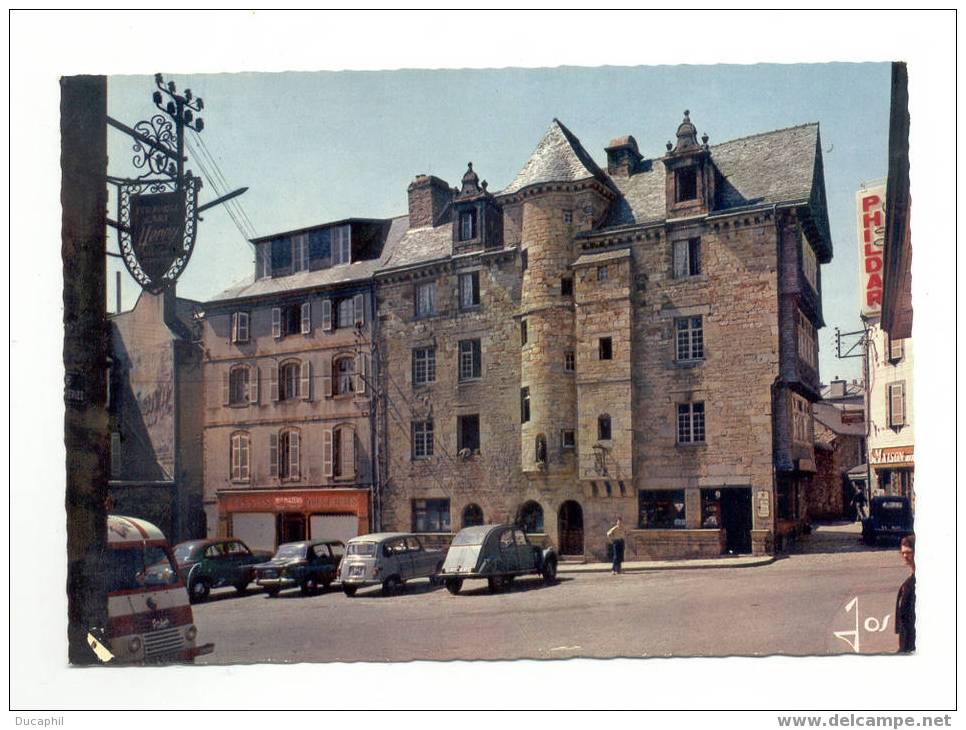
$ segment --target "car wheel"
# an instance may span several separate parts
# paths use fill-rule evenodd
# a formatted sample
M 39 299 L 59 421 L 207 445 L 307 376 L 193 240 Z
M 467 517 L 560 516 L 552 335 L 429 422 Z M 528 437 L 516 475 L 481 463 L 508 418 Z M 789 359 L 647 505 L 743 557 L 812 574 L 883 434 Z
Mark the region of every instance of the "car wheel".
M 266 593 L 269 598 L 276 598 L 279 593 L 280 589 L 274 587 L 272 588 L 267 588 Z
M 310 575 L 304 579 L 301 585 L 301 591 L 303 595 L 311 595 L 317 592 L 318 584 L 316 577 Z
M 389 596 L 402 591 L 402 582 L 398 576 L 391 576 L 383 582 L 382 593 L 385 596 Z
M 358 586 L 348 585 L 343 585 L 343 591 L 346 596 L 351 598 L 355 596 L 358 589 Z
M 191 582 L 189 589 L 189 595 L 191 603 L 196 603 L 201 602 L 207 599 L 210 593 L 211 587 L 210 581 L 206 578 L 197 578 Z
M 503 590 L 507 583 L 505 576 L 494 576 L 489 578 L 488 579 L 488 588 L 491 593 L 497 593 Z
M 329 576 L 321 578 L 321 585 L 324 590 L 328 590 L 331 585 L 333 581 L 333 577 Z
M 247 592 L 248 584 L 249 586 L 249 581 L 243 581 L 245 582 L 240 582 L 234 585 L 235 590 L 240 594 L 243 595 Z
M 553 559 L 548 559 L 543 566 L 542 574 L 543 578 L 546 583 L 552 583 L 556 580 L 557 570 L 557 562 Z
M 454 595 L 458 593 L 462 587 L 463 581 L 462 579 L 447 579 L 445 582 L 446 589 L 452 594 Z

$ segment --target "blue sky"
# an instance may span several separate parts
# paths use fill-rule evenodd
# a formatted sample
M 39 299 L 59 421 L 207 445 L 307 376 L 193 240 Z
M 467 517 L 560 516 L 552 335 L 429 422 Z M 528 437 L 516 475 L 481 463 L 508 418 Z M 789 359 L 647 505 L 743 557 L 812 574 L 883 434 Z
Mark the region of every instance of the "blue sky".
M 886 176 L 890 67 L 888 63 L 833 64 L 604 67 L 566 67 L 539 69 L 368 71 L 171 75 L 178 84 L 205 98 L 205 143 L 231 188 L 249 187 L 240 201 L 259 236 L 351 216 L 388 217 L 406 213 L 406 186 L 417 173 L 433 173 L 455 185 L 470 161 L 494 191 L 504 187 L 519 170 L 554 117 L 565 123 L 601 165 L 605 162 L 604 148 L 612 137 L 633 133 L 644 156 L 660 156 L 687 108 L 700 133 L 709 133 L 711 143 L 817 120 L 821 126 L 829 211 L 835 257 L 822 271 L 826 328 L 820 332 L 821 377 L 859 377 L 861 361 L 835 359 L 833 329 L 858 330 L 857 259 L 854 201 L 859 184 Z M 194 254 L 177 287 L 181 296 L 204 300 L 253 272 L 252 251 L 223 207 L 205 212 Z M 146 76 L 112 76 L 109 80 L 109 115 L 131 124 L 152 114 L 153 79 Z M 109 134 L 110 172 L 117 175 L 132 173 L 130 141 L 113 129 Z M 132 307 L 139 289 L 124 272 L 123 308 Z M 114 272 L 121 264 L 109 261 L 109 308 L 114 308 Z M 216 194 L 207 184 L 201 200 L 211 200 Z M 187 165 L 200 173 L 194 159 Z

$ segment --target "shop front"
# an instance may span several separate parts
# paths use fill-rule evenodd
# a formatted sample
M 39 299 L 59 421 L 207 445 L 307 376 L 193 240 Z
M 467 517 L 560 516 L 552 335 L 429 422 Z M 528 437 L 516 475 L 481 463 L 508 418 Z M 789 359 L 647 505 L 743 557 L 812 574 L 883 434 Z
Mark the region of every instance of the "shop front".
M 245 490 L 220 492 L 218 496 L 219 518 L 219 535 L 240 538 L 251 548 L 274 549 L 280 544 L 310 539 L 336 539 L 344 542 L 357 535 L 369 532 L 369 506 L 370 492 L 366 489 L 305 489 L 301 490 Z
M 872 483 L 873 495 L 903 496 L 913 500 L 914 496 L 913 482 L 914 472 L 914 449 L 912 445 L 870 449 L 870 463 L 873 473 Z

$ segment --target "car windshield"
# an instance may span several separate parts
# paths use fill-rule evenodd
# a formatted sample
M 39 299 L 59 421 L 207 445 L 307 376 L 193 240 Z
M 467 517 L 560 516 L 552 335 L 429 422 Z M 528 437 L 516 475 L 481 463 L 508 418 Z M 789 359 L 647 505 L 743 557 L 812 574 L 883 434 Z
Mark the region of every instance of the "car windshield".
M 108 592 L 144 589 L 175 584 L 178 580 L 178 574 L 167 552 L 160 546 L 117 548 L 108 550 L 105 563 L 108 587 Z
M 376 545 L 372 542 L 350 542 L 347 548 L 347 552 L 349 555 L 370 556 L 375 555 Z
M 280 559 L 299 558 L 304 557 L 306 548 L 305 544 L 288 544 L 279 546 L 279 547 L 273 559 Z
M 481 545 L 485 536 L 487 533 L 481 530 L 473 529 L 466 529 L 457 534 L 452 543 L 453 546 L 476 545 Z
M 190 544 L 182 544 L 175 547 L 174 552 L 175 560 L 179 563 L 185 562 L 192 558 L 192 554 L 195 550 L 195 546 Z

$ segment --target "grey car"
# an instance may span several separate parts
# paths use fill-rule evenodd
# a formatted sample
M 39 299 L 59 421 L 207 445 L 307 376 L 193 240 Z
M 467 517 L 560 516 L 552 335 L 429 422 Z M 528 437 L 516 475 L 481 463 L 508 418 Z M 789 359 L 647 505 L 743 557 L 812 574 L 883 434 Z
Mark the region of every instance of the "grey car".
M 544 548 L 530 543 L 524 531 L 519 527 L 511 525 L 485 525 L 465 528 L 456 535 L 451 544 L 439 576 L 451 593 L 458 593 L 465 579 L 487 579 L 490 592 L 495 592 L 510 584 L 516 576 L 535 573 L 542 576 L 545 582 L 551 583 L 556 580 L 558 557 L 553 547 Z
M 352 538 L 347 544 L 345 557 L 342 562 L 339 576 L 344 593 L 350 597 L 354 596 L 359 588 L 372 585 L 381 585 L 383 594 L 389 595 L 400 591 L 408 580 L 429 577 L 432 581 L 442 566 L 444 555 L 442 551 L 425 549 L 417 535 L 402 533 L 375 533 Z

